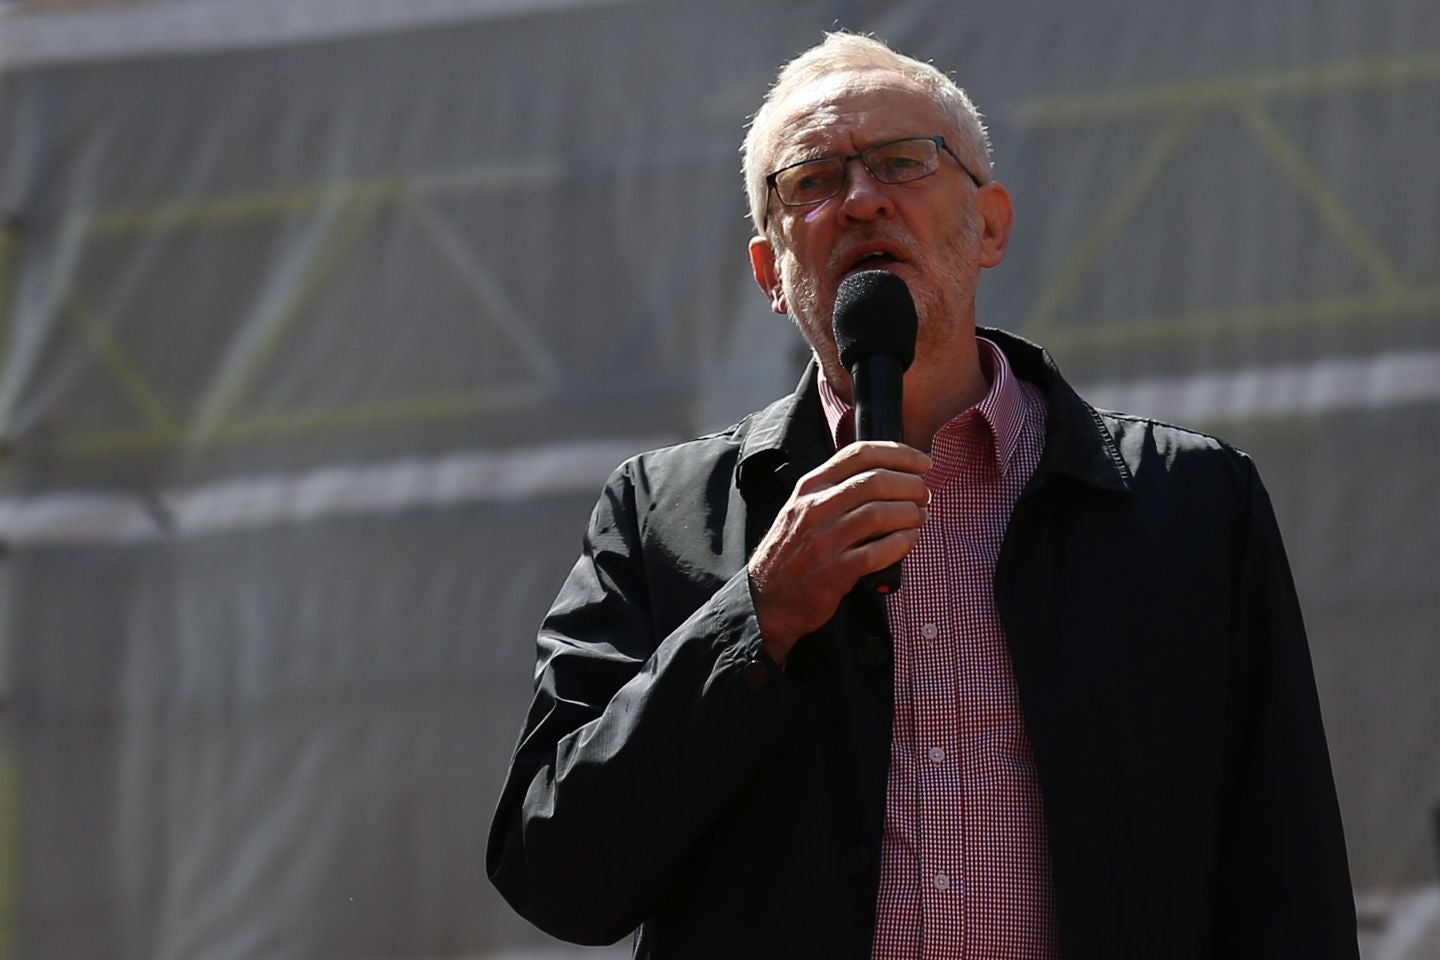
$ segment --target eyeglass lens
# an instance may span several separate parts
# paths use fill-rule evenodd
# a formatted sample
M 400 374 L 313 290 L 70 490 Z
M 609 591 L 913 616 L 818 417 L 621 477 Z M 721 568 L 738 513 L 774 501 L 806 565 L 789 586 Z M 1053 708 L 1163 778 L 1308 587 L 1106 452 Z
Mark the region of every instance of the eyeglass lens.
M 937 144 L 931 139 L 915 138 L 874 146 L 858 155 L 861 162 L 876 180 L 889 184 L 903 183 L 933 174 L 939 167 Z M 818 202 L 834 196 L 842 190 L 849 158 L 833 157 L 798 163 L 775 174 L 775 189 L 782 203 L 795 206 Z

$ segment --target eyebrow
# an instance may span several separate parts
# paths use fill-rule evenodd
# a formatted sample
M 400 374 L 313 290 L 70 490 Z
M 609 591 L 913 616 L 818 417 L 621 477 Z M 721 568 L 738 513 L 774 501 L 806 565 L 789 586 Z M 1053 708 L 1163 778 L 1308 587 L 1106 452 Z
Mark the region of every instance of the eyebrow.
M 772 155 L 770 163 L 771 170 L 777 170 L 793 164 L 822 159 L 836 154 L 827 152 L 825 147 L 819 146 L 791 145 L 791 147 L 778 150 Z
M 889 134 L 872 138 L 866 145 L 858 147 L 852 154 L 838 148 L 830 148 L 818 146 L 807 146 L 802 143 L 787 145 L 795 151 L 793 158 L 781 162 L 779 158 L 786 152 L 787 147 L 783 147 L 776 151 L 771 160 L 771 170 L 777 170 L 787 166 L 812 160 L 824 159 L 841 156 L 857 155 L 875 146 L 927 135 L 893 131 Z

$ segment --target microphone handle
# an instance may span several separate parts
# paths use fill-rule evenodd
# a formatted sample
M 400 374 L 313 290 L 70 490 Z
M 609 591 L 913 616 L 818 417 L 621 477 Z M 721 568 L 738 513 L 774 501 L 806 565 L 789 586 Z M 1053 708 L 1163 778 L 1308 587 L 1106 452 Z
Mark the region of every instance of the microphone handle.
M 884 353 L 876 353 L 860 358 L 851 369 L 856 435 L 856 440 L 878 440 L 903 442 L 903 385 L 904 367 L 898 357 Z M 862 576 L 861 583 L 877 594 L 886 595 L 899 589 L 901 584 L 901 566 L 898 561 L 884 569 Z

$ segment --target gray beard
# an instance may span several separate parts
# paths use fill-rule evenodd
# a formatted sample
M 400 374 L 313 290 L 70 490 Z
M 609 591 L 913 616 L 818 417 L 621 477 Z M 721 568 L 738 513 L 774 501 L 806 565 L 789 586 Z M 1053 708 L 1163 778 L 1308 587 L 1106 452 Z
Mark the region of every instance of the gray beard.
M 946 245 L 935 258 L 926 257 L 916 263 L 926 281 L 921 289 L 910 291 L 915 298 L 918 322 L 916 356 L 923 357 L 950 349 L 958 333 L 970 333 L 954 330 L 954 324 L 973 309 L 978 275 L 978 225 L 974 216 L 967 216 L 965 236 Z M 834 347 L 833 324 L 834 293 L 822 296 L 815 277 L 805 277 L 792 281 L 789 275 L 794 271 L 782 271 L 782 280 L 786 301 L 793 320 L 815 354 L 828 381 L 834 386 L 849 382 Z M 840 264 L 827 264 L 827 275 L 834 275 Z

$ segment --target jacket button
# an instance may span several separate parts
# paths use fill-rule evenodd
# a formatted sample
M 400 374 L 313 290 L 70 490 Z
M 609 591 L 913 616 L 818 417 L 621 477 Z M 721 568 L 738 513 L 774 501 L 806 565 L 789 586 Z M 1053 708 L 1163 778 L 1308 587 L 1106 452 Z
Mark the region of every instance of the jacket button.
M 769 678 L 769 670 L 766 664 L 758 660 L 751 660 L 742 670 L 742 677 L 746 685 L 752 690 L 757 691 L 764 687 Z
M 891 657 L 890 646 L 886 637 L 880 635 L 872 634 L 866 636 L 860 641 L 857 651 L 857 659 L 862 668 L 869 672 L 875 672 L 885 668 L 890 662 Z
M 864 843 L 857 843 L 844 852 L 843 865 L 846 873 L 853 878 L 857 878 L 866 874 L 870 868 L 873 859 L 869 848 Z

